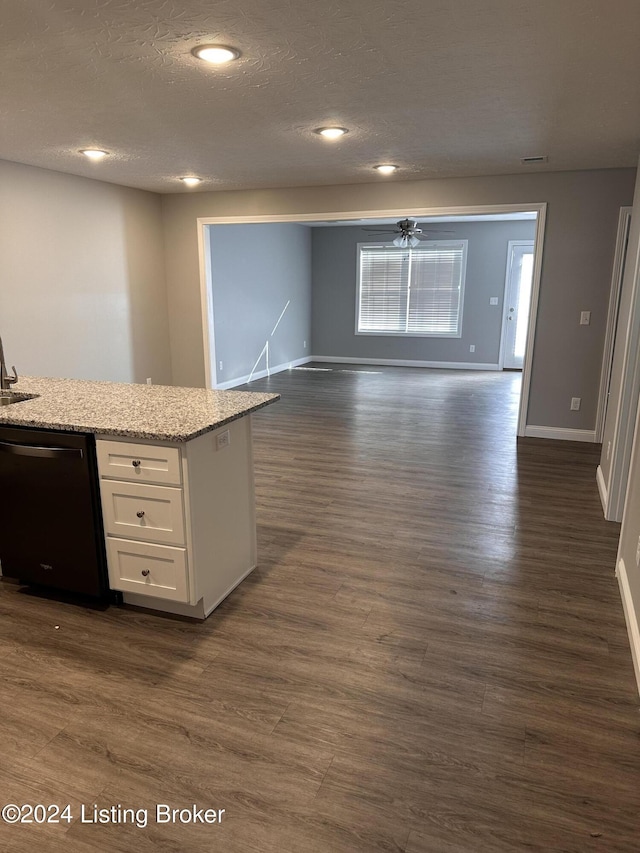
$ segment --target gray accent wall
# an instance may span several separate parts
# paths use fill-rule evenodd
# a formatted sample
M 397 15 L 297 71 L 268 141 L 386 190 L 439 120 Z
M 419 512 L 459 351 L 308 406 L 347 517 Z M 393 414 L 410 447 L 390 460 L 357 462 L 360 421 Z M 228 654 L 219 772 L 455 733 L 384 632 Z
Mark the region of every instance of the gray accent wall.
M 280 366 L 310 355 L 311 329 L 311 228 L 295 224 L 275 224 L 209 225 L 210 254 L 216 362 L 218 384 L 249 376 L 252 371 L 259 372 L 265 370 L 267 346 L 270 367 Z
M 360 227 L 316 227 L 312 229 L 312 259 L 313 281 L 312 316 L 312 343 L 314 356 L 463 363 L 498 364 L 503 311 L 508 244 L 509 240 L 534 240 L 536 221 L 498 221 L 500 222 L 440 224 L 434 225 L 434 230 L 452 229 L 453 233 L 442 235 L 442 239 L 468 240 L 462 331 L 462 338 L 446 338 L 375 335 L 357 335 L 355 331 L 356 311 L 358 243 L 380 242 L 380 237 L 369 234 Z M 490 305 L 490 297 L 498 297 L 498 306 Z M 470 345 L 475 345 L 475 352 L 470 352 Z

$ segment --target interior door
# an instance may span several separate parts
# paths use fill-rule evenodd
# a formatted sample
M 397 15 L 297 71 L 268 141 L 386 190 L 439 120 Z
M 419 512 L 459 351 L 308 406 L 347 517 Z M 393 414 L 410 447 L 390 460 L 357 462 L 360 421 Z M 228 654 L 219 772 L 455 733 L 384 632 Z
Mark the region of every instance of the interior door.
M 534 241 L 509 241 L 505 297 L 505 310 L 503 326 L 503 365 L 504 369 L 522 370 L 524 362 L 533 277 Z

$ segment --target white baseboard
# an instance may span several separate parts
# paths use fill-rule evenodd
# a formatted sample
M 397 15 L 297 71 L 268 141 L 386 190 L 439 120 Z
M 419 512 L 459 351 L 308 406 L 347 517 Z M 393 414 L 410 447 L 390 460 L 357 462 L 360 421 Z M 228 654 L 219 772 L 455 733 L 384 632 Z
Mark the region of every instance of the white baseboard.
M 215 390 L 226 390 L 259 379 L 308 363 L 314 359 L 308 356 L 274 366 L 267 369 L 263 369 L 250 374 L 219 383 L 215 386 Z
M 596 478 L 600 499 L 606 519 L 608 499 L 608 492 L 603 473 L 600 465 L 597 466 Z
M 529 425 L 525 427 L 525 436 L 530 437 L 583 442 L 595 443 L 596 439 L 595 430 L 583 430 L 542 426 Z
M 130 593 L 124 592 L 123 599 L 124 604 L 177 615 L 190 617 L 195 619 L 202 620 L 206 618 L 202 599 L 195 605 L 179 602 L 174 602 L 166 600 L 134 593 Z
M 499 364 L 489 363 L 477 363 L 426 361 L 415 360 L 349 357 L 317 356 L 313 356 L 310 360 L 316 362 L 321 362 L 343 364 L 358 364 L 388 366 L 415 367 L 425 368 L 444 369 L 496 371 L 500 369 Z
M 622 558 L 618 562 L 616 573 L 620 591 L 631 650 L 637 685 L 640 694 L 640 631 L 637 614 L 635 610 L 630 588 L 625 564 Z
M 204 611 L 205 617 L 208 617 L 223 600 L 250 574 L 255 569 L 257 564 L 254 564 L 242 574 L 242 576 L 238 579 L 218 598 L 213 603 L 209 602 L 204 605 Z

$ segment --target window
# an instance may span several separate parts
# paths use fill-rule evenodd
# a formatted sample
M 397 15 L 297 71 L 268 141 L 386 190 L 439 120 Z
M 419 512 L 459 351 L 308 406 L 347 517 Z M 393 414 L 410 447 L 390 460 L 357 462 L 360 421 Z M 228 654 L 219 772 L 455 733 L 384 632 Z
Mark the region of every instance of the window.
M 425 242 L 418 247 L 405 249 L 381 244 L 359 244 L 359 262 L 356 333 L 361 334 L 378 334 L 445 337 L 462 337 L 462 315 L 467 246 L 467 240 Z

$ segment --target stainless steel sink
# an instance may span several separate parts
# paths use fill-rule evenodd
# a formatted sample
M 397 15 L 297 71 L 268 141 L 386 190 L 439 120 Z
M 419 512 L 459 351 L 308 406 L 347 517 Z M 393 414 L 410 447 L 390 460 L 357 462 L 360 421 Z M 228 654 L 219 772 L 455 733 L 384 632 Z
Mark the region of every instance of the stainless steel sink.
M 5 406 L 37 398 L 39 395 L 7 391 L 2 391 L 0 394 L 0 406 Z

